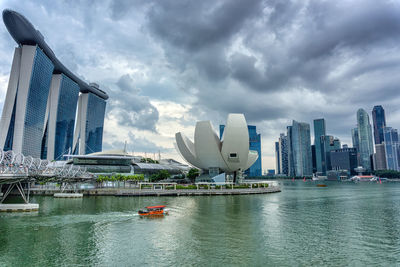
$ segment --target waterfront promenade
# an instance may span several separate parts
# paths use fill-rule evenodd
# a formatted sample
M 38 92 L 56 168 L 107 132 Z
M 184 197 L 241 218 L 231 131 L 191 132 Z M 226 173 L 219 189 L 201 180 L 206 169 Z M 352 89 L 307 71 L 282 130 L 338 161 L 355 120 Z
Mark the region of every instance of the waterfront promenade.
M 77 190 L 76 192 L 84 195 L 85 196 L 129 196 L 133 197 L 146 196 L 190 196 L 213 195 L 239 195 L 260 194 L 264 194 L 281 192 L 280 187 L 276 186 L 267 186 L 269 187 L 253 188 L 220 188 L 216 189 L 214 188 L 206 189 L 202 188 L 196 189 L 162 189 L 141 189 L 107 188 L 97 188 L 93 189 Z M 57 189 L 47 189 L 31 188 L 31 195 L 43 195 L 52 196 L 61 191 Z

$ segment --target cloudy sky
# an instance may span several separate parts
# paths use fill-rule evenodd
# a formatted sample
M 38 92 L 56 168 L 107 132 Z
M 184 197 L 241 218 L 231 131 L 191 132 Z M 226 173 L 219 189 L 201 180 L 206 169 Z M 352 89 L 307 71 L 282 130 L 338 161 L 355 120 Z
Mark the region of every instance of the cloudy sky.
M 175 132 L 182 131 L 189 137 L 193 138 L 195 122 L 199 120 L 211 120 L 215 128 L 225 121 L 228 113 L 244 113 L 249 124 L 255 124 L 262 135 L 263 169 L 274 168 L 274 141 L 293 119 L 311 123 L 313 118 L 326 118 L 328 133 L 339 137 L 343 143 L 351 144 L 350 129 L 356 125 L 356 110 L 363 107 L 370 114 L 374 105 L 381 104 L 386 109 L 387 125 L 400 128 L 400 1 L 379 1 L 325 1 L 289 0 L 257 1 L 173 0 L 153 1 L 149 0 L 35 1 L 11 1 L 0 1 L 0 9 L 9 8 L 24 14 L 42 34 L 59 59 L 70 69 L 85 80 L 97 83 L 111 96 L 107 105 L 103 149 L 122 148 L 124 141 L 128 141 L 128 150 L 152 156 L 160 150 L 163 157 L 179 158 L 173 146 Z M 0 30 L 0 110 L 4 101 L 15 43 L 1 22 Z

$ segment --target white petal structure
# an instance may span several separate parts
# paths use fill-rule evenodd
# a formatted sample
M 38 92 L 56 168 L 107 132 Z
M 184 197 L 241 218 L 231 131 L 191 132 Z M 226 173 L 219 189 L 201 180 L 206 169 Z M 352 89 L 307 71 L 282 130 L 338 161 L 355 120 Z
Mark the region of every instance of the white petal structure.
M 221 142 L 213 128 L 210 121 L 203 121 L 197 122 L 195 130 L 194 143 L 190 141 L 187 137 L 180 132 L 176 133 L 176 148 L 183 158 L 190 164 L 195 167 L 205 170 L 212 168 L 218 168 L 224 172 L 233 172 L 241 170 L 244 171 L 254 164 L 258 157 L 257 151 L 249 151 L 249 137 L 247 125 L 245 118 L 243 114 L 229 114 Z

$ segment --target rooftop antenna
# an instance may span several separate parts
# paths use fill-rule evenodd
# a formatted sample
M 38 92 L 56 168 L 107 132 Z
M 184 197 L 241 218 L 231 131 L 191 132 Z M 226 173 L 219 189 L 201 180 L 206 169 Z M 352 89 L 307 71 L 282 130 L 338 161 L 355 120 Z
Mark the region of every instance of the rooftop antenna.
M 124 151 L 123 149 L 124 154 L 127 154 L 127 141 L 125 139 L 124 147 Z

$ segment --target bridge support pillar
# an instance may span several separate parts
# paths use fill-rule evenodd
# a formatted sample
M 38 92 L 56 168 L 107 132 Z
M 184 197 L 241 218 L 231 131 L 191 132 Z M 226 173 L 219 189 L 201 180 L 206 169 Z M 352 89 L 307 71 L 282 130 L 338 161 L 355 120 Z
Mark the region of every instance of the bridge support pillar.
M 16 183 L 9 184 L 7 188 L 0 201 L 0 212 L 19 211 L 37 211 L 39 208 L 39 204 L 33 203 L 29 203 L 30 195 L 30 184 L 28 181 L 28 189 L 26 195 L 23 188 L 21 184 L 21 182 L 18 182 Z M 4 201 L 9 195 L 14 188 L 18 188 L 17 189 L 25 203 L 19 204 L 7 204 L 2 203 L 4 202 Z

